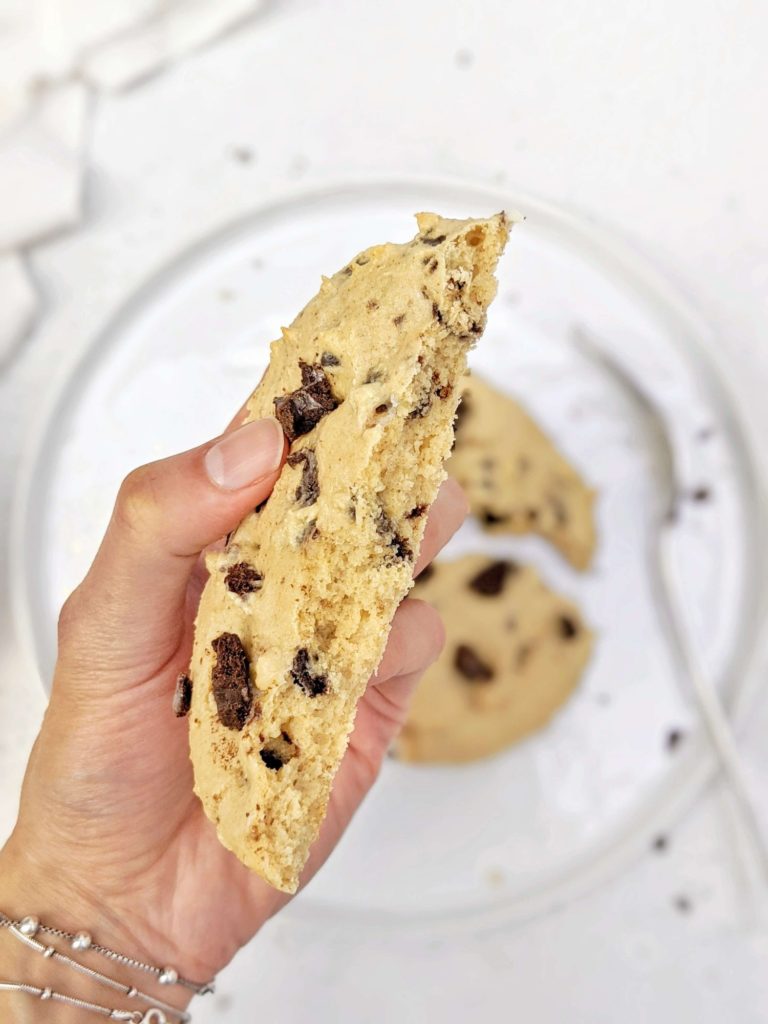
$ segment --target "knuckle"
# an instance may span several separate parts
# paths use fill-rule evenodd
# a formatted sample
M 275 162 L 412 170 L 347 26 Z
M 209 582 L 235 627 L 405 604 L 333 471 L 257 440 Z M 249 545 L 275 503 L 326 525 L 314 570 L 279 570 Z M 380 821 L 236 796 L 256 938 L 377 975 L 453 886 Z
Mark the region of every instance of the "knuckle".
M 156 521 L 159 506 L 157 470 L 155 465 L 149 464 L 133 470 L 124 479 L 120 487 L 114 509 L 114 519 L 117 525 L 129 533 L 143 534 L 147 527 Z
M 80 598 L 79 589 L 77 587 L 65 600 L 59 612 L 57 626 L 58 639 L 60 644 L 64 642 L 71 636 L 74 625 L 78 620 L 78 610 Z

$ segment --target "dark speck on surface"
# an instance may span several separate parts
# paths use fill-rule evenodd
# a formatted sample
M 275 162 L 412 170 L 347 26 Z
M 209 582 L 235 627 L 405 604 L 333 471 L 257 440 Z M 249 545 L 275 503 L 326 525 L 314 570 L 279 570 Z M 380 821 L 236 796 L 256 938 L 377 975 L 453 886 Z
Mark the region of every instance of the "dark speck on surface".
M 715 428 L 712 426 L 704 426 L 697 431 L 696 438 L 699 442 L 705 442 L 711 440 L 715 433 Z
M 704 503 L 710 501 L 712 497 L 711 489 L 708 486 L 702 485 L 693 489 L 689 495 L 692 501 L 699 503 Z
M 656 852 L 660 853 L 668 851 L 669 846 L 669 840 L 667 836 L 663 834 L 659 834 L 654 839 L 652 843 L 652 849 Z
M 693 908 L 693 904 L 689 897 L 682 895 L 677 895 L 672 903 L 677 911 L 682 914 L 688 914 L 692 912 Z
M 474 55 L 469 49 L 463 48 L 457 51 L 454 58 L 456 66 L 460 68 L 469 68 L 474 62 Z
M 671 752 L 675 751 L 681 744 L 685 738 L 685 733 L 679 728 L 673 728 L 668 731 L 665 740 L 665 746 L 668 751 Z
M 243 145 L 236 145 L 231 147 L 230 152 L 232 159 L 241 164 L 244 165 L 252 163 L 255 157 L 255 153 L 250 147 Z

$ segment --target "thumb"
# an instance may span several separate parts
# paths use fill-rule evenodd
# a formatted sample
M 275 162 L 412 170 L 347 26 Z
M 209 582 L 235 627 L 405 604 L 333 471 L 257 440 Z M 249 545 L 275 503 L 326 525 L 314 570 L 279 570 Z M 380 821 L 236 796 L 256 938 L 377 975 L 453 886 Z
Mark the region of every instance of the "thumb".
M 231 531 L 250 510 L 269 497 L 280 472 L 287 446 L 278 420 L 267 418 L 250 422 L 200 447 L 134 470 L 122 483 L 105 537 L 85 579 L 66 603 L 59 620 L 60 656 L 99 668 L 100 673 L 129 671 L 134 679 L 147 678 L 172 659 L 190 625 L 184 610 L 188 580 L 202 550 Z

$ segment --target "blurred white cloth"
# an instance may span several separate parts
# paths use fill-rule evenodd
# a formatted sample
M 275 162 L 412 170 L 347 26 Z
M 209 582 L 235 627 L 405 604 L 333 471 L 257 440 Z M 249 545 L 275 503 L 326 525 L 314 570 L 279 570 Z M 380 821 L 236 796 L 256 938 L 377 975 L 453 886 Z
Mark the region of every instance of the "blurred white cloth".
M 265 6 L 265 0 L 0 0 L 0 254 L 24 249 L 45 238 L 76 225 L 82 217 L 82 180 L 86 156 L 89 89 L 121 90 L 140 83 L 188 53 L 239 27 Z M 4 269 L 0 276 L 0 363 L 28 327 L 34 314 L 34 287 L 20 284 L 26 273 L 21 260 L 1 257 Z

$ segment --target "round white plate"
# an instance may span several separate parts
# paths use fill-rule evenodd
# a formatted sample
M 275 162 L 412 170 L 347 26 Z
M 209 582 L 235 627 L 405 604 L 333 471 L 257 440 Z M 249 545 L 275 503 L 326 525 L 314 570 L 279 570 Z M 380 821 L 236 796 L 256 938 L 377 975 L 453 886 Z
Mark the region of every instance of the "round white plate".
M 197 246 L 131 299 L 87 349 L 61 386 L 40 430 L 17 496 L 13 549 L 19 625 L 47 681 L 54 665 L 56 610 L 87 568 L 104 529 L 120 479 L 132 466 L 202 442 L 219 431 L 259 379 L 272 340 L 316 290 L 321 272 L 329 274 L 370 243 L 411 237 L 413 211 L 432 208 L 450 216 L 479 215 L 516 207 L 528 218 L 513 230 L 485 337 L 471 359 L 475 369 L 524 402 L 599 491 L 600 544 L 593 571 L 581 577 L 537 539 L 489 539 L 470 521 L 452 543 L 447 556 L 480 549 L 532 560 L 551 584 L 579 600 L 598 637 L 595 655 L 578 693 L 547 730 L 496 758 L 455 769 L 386 763 L 381 779 L 326 868 L 294 905 L 293 913 L 352 916 L 360 921 L 470 924 L 532 914 L 596 882 L 673 818 L 712 766 L 674 671 L 652 603 L 647 560 L 648 518 L 655 476 L 643 424 L 615 381 L 573 345 L 574 327 L 584 327 L 615 353 L 665 410 L 684 474 L 678 552 L 687 595 L 691 628 L 704 662 L 729 701 L 736 698 L 757 633 L 754 612 L 763 600 L 750 565 L 760 547 L 751 466 L 730 408 L 705 365 L 705 329 L 647 268 L 593 228 L 529 198 L 450 184 L 394 183 L 343 187 L 300 197 L 255 213 Z M 685 731 L 686 739 L 672 752 L 665 739 L 673 728 Z M 685 497 L 700 489 L 707 500 Z

